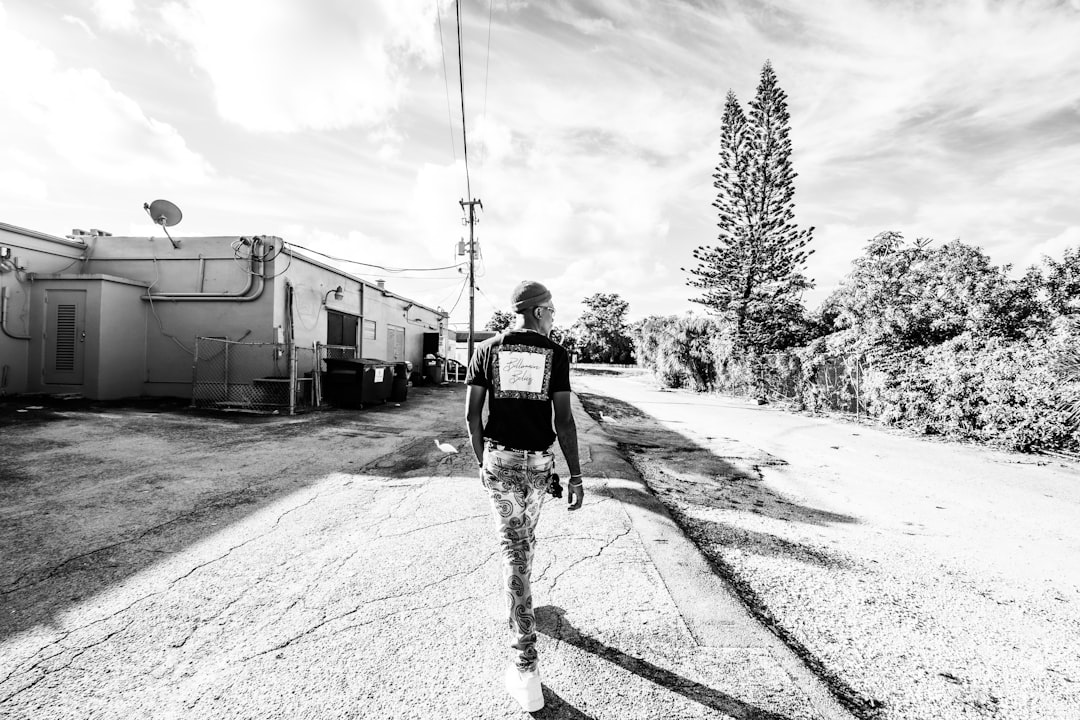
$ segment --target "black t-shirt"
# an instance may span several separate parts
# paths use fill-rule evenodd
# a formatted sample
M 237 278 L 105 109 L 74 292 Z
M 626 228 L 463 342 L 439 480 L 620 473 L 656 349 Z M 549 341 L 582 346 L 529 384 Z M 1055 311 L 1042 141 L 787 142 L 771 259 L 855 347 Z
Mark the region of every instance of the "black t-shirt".
M 542 450 L 551 446 L 557 436 L 553 428 L 553 393 L 570 390 L 568 353 L 563 347 L 539 333 L 525 330 L 509 330 L 481 343 L 476 349 L 468 370 L 466 383 L 487 388 L 489 415 L 483 432 L 484 437 L 513 448 L 525 450 Z

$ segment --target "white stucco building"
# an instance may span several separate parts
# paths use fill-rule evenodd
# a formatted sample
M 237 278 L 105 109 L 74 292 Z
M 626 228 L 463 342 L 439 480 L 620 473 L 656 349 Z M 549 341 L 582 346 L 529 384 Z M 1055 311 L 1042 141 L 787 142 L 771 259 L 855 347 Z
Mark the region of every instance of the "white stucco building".
M 355 357 L 412 362 L 417 369 L 428 351 L 448 355 L 451 347 L 446 314 L 328 265 L 272 236 L 222 237 L 175 237 L 177 247 L 166 237 L 119 237 L 97 231 L 75 232 L 64 239 L 0 222 L 0 394 L 76 393 L 95 400 L 142 396 L 192 397 L 197 338 L 220 338 L 222 343 L 265 344 L 270 349 L 249 351 L 260 358 L 247 373 L 256 377 L 302 376 L 313 369 L 315 343 L 355 348 Z M 245 371 L 234 363 L 229 372 Z

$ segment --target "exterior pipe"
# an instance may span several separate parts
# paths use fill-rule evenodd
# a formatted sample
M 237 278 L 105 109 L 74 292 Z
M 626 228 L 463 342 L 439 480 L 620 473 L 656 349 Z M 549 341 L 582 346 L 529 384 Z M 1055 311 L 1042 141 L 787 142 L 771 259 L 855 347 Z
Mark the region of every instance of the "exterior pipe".
M 17 335 L 7 329 L 7 320 L 8 302 L 9 300 L 7 287 L 3 287 L 0 291 L 0 330 L 2 330 L 3 334 L 12 339 L 28 341 L 31 339 L 31 335 Z
M 251 260 L 251 271 L 249 272 L 247 285 L 238 293 L 160 293 L 143 295 L 142 299 L 148 301 L 174 301 L 178 302 L 197 301 L 249 302 L 258 299 L 261 295 L 265 287 L 265 281 L 263 274 L 265 267 L 253 254 Z M 255 271 L 256 263 L 260 263 L 259 272 Z

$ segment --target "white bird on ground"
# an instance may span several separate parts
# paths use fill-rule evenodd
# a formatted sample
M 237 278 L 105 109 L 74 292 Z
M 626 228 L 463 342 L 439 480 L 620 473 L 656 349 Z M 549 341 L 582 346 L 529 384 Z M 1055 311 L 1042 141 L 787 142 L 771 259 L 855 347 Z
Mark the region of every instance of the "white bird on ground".
M 459 452 L 456 447 L 447 443 L 441 443 L 437 437 L 434 441 L 437 448 L 442 451 L 446 453 L 457 453 Z

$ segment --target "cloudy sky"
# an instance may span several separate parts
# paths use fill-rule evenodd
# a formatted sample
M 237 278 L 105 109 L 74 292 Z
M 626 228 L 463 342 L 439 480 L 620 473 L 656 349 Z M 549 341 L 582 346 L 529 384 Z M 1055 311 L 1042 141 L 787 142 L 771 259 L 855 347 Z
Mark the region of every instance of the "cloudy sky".
M 506 305 L 510 289 L 520 278 L 540 279 L 555 291 L 559 324 L 569 324 L 588 294 L 615 291 L 629 302 L 631 318 L 694 308 L 685 280 L 693 248 L 716 240 L 712 182 L 724 96 L 730 88 L 747 106 L 768 58 L 789 98 L 798 223 L 816 227 L 808 273 L 818 284 L 806 300 L 815 307 L 846 273 L 868 238 L 883 230 L 981 245 L 995 262 L 1023 267 L 1080 242 L 1080 0 L 461 0 L 465 119 L 472 196 L 482 200 L 477 312 L 480 323 Z M 93 226 L 119 234 L 155 235 L 141 204 L 161 196 L 185 211 L 177 235 L 269 234 L 334 256 L 398 269 L 453 266 L 457 241 L 467 235 L 458 201 L 467 197 L 454 4 L 446 0 L 0 0 L 0 221 L 58 235 Z M 346 269 L 430 305 L 453 309 L 452 322 L 468 321 L 463 277 L 456 270 L 395 272 L 348 264 Z

